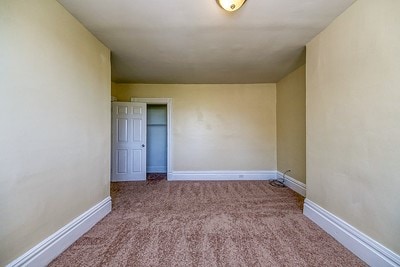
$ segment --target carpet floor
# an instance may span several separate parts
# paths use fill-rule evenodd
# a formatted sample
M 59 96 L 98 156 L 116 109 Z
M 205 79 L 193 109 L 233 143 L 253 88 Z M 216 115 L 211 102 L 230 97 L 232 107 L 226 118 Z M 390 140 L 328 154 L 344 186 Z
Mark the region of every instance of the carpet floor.
M 113 211 L 52 262 L 49 266 L 366 266 L 363 262 L 302 214 L 302 197 L 289 189 L 274 187 L 265 181 L 182 182 L 169 182 L 165 180 L 147 182 L 123 182 L 111 184 L 111 194 L 113 202 Z

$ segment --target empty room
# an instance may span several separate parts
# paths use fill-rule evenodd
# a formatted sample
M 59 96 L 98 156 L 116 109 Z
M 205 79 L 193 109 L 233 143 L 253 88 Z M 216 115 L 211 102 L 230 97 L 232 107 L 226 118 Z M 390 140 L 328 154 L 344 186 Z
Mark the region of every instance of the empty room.
M 1 131 L 0 140 L 0 266 L 400 266 L 400 0 L 206 0 L 196 1 L 178 0 L 162 1 L 140 0 L 0 0 L 0 90 L 3 101 L 0 114 Z

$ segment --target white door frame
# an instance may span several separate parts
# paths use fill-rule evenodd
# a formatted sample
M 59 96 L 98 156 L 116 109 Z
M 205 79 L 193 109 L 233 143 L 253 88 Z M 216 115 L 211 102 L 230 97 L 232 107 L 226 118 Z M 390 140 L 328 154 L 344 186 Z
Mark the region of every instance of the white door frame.
M 172 98 L 138 98 L 132 97 L 130 102 L 139 102 L 149 104 L 166 104 L 167 106 L 167 179 L 168 181 L 171 177 L 172 179 L 173 167 L 173 155 L 172 151 L 173 147 L 172 128 Z

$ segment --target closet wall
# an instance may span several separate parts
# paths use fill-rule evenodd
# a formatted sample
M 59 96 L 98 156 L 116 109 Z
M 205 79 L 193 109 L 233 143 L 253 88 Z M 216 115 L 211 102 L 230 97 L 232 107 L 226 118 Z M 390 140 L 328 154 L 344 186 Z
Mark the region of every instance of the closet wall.
M 167 173 L 167 105 L 148 105 L 147 108 L 147 173 Z

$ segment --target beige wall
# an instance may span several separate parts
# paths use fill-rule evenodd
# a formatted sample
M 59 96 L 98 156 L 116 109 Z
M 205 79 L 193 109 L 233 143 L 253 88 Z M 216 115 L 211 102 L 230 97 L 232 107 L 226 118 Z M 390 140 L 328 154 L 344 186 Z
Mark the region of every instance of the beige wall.
M 0 123 L 1 127 L 0 142 L 1 151 L 0 156 L 0 266 L 4 266 L 102 200 L 109 195 L 110 122 L 110 64 L 109 51 L 54 0 L 25 1 L 13 0 L 3 0 L 0 4 L 0 90 L 2 101 L 0 108 Z
M 305 66 L 302 66 L 288 75 L 277 83 L 277 163 L 278 171 L 283 173 L 287 170 L 291 170 L 287 175 L 305 184 L 306 182 L 306 138 L 306 102 Z
M 311 200 L 347 222 L 395 252 L 400 253 L 400 192 L 400 74 L 400 0 L 359 0 L 307 45 L 307 197 Z
M 209 171 L 216 170 L 227 171 L 238 170 L 242 171 L 253 170 L 276 170 L 276 84 L 222 85 L 176 85 L 170 84 L 166 85 L 136 84 L 114 84 L 112 94 L 118 97 L 118 101 L 129 101 L 131 97 L 158 97 L 173 98 L 173 112 L 172 116 L 173 122 L 173 171 Z

